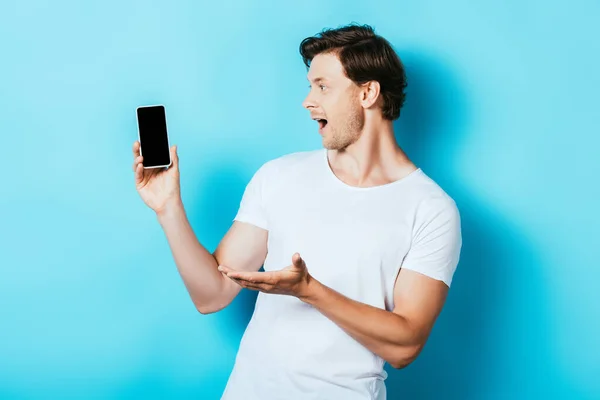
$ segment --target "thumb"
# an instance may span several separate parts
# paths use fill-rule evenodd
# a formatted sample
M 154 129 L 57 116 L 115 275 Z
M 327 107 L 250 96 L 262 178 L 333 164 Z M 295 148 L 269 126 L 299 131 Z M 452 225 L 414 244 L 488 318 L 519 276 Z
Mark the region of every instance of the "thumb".
M 304 268 L 305 266 L 304 260 L 301 257 L 299 253 L 295 253 L 292 258 L 293 265 L 298 268 Z
M 178 169 L 179 165 L 179 160 L 177 152 L 177 145 L 173 145 L 170 150 L 171 154 L 172 164 L 172 166 Z

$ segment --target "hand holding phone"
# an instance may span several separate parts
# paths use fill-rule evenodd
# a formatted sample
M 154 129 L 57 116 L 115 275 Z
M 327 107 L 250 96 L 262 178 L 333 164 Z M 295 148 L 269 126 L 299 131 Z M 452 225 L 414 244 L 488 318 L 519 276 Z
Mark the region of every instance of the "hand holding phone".
M 133 148 L 134 161 L 133 168 L 135 176 L 136 189 L 146 204 L 157 213 L 161 213 L 167 210 L 169 206 L 181 204 L 180 190 L 179 163 L 176 146 L 170 146 L 167 134 L 164 106 L 158 105 L 156 106 L 143 106 L 137 108 L 138 130 L 138 141 L 134 141 Z

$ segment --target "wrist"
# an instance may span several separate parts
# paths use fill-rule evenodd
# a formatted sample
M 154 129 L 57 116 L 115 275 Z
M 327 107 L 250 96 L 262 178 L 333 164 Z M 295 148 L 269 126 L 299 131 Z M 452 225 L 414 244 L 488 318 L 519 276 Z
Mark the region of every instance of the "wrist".
M 163 207 L 155 211 L 156 215 L 159 220 L 163 220 L 171 218 L 180 214 L 184 211 L 183 203 L 179 197 L 170 201 L 166 202 Z
M 305 286 L 305 290 L 298 296 L 300 300 L 308 304 L 314 304 L 317 300 L 319 296 L 320 290 L 322 288 L 322 284 L 318 280 L 314 279 L 309 273 Z

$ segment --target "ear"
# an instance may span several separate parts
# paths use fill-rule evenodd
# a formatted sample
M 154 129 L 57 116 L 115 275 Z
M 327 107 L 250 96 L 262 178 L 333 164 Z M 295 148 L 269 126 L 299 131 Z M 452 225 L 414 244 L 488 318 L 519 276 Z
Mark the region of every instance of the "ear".
M 361 92 L 361 96 L 360 97 L 361 103 L 364 108 L 368 108 L 372 106 L 376 103 L 380 96 L 380 85 L 378 81 L 373 80 L 362 84 L 360 88 Z

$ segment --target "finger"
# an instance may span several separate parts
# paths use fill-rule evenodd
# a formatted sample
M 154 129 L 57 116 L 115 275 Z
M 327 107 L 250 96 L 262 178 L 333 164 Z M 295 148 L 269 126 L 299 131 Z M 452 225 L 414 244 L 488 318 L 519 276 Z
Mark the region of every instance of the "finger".
M 244 287 L 247 289 L 264 292 L 268 292 L 266 291 L 268 290 L 263 287 L 258 285 L 254 285 L 248 284 Z
M 133 167 L 133 171 L 135 172 L 137 168 L 138 163 L 143 163 L 143 156 L 139 156 L 134 160 Z
M 143 165 L 142 163 L 138 163 L 136 167 L 135 174 L 135 181 L 137 185 L 143 181 L 143 173 L 144 175 Z
M 298 268 L 303 268 L 305 265 L 304 261 L 299 254 L 300 253 L 295 253 L 292 258 L 293 264 L 295 266 Z
M 266 283 L 271 283 L 274 278 L 272 273 L 266 272 L 254 272 L 256 273 L 242 272 L 235 271 L 230 273 L 229 271 L 228 276 L 255 284 Z
M 137 158 L 139 155 L 140 157 L 140 142 L 136 140 L 133 145 L 133 152 L 134 158 Z
M 247 276 L 243 275 L 241 275 L 237 272 L 226 272 L 226 274 L 229 278 L 234 279 L 240 281 L 244 281 L 250 283 L 255 283 L 255 281 L 251 278 Z
M 177 168 L 179 167 L 179 160 L 177 152 L 177 145 L 173 145 L 175 146 L 172 146 L 170 152 L 171 150 L 172 167 Z
M 248 283 L 247 281 L 240 281 L 239 284 L 243 287 L 247 289 L 258 291 L 268 291 L 268 290 L 264 285 Z
M 245 280 L 229 277 L 230 279 L 240 286 L 244 288 L 247 288 L 257 290 L 259 289 L 259 285 L 253 284 Z
M 226 274 L 230 272 L 235 272 L 234 270 L 224 265 L 219 265 L 218 268 L 218 270 Z
M 226 275 L 230 280 L 242 287 L 245 287 L 245 282 L 229 277 Z

